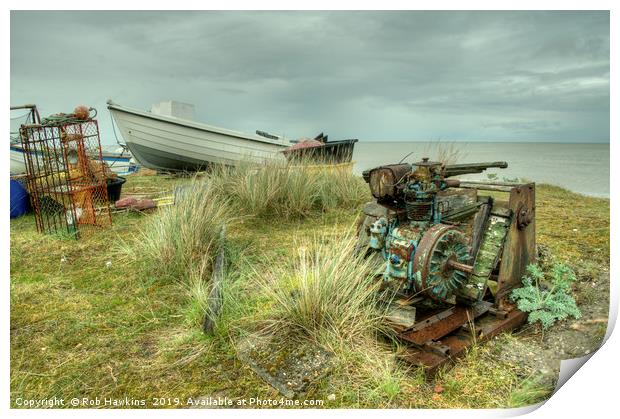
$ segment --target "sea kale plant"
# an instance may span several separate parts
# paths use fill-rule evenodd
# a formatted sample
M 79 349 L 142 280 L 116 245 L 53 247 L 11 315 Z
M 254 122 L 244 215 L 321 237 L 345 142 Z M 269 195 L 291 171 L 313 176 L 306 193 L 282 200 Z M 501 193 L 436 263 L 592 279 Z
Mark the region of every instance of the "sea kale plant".
M 554 263 L 548 273 L 549 288 L 544 284 L 545 274 L 539 266 L 534 264 L 527 265 L 527 273 L 522 279 L 523 287 L 513 290 L 511 294 L 511 299 L 516 302 L 519 310 L 529 313 L 528 322 L 532 324 L 540 321 L 543 329 L 549 329 L 556 321 L 565 319 L 569 317 L 580 318 L 581 314 L 571 293 L 571 284 L 576 278 L 575 274 L 571 268 L 561 263 Z

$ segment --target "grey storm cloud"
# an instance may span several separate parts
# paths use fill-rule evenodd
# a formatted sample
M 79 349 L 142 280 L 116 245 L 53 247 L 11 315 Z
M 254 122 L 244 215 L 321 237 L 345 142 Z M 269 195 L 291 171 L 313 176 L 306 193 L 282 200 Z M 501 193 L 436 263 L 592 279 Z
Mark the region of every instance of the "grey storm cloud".
M 43 114 L 68 111 L 81 102 L 98 108 L 105 143 L 113 142 L 112 126 L 104 102 L 109 98 L 123 105 L 149 110 L 151 103 L 172 99 L 196 104 L 196 119 L 210 124 L 248 132 L 260 129 L 297 138 L 324 131 L 334 138 L 359 138 L 363 140 L 568 141 L 580 142 L 609 141 L 609 12 L 572 11 L 544 12 L 351 12 L 68 12 L 16 12 L 11 12 L 11 104 L 37 102 Z

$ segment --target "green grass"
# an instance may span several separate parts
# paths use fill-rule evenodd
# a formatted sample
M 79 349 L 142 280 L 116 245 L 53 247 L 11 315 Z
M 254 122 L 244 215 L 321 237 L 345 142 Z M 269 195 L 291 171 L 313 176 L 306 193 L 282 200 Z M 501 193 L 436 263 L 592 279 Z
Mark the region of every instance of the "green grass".
M 260 313 L 264 315 L 265 329 L 274 334 L 289 338 L 299 337 L 312 340 L 332 349 L 331 345 L 340 346 L 368 336 L 376 336 L 382 332 L 381 321 L 382 313 L 378 306 L 378 283 L 373 279 L 376 268 L 371 260 L 354 255 L 355 236 L 353 232 L 335 237 L 328 235 L 300 242 L 295 245 L 297 252 L 292 263 L 276 259 L 267 260 L 266 265 L 272 267 L 259 272 L 255 266 L 250 267 L 258 285 L 258 293 L 268 300 L 269 308 Z
M 367 187 L 361 178 L 345 172 L 338 173 L 302 163 L 295 166 L 290 166 L 277 162 L 269 162 L 260 166 L 246 162 L 234 167 L 218 167 L 204 179 L 213 191 L 214 195 L 229 201 L 232 208 L 239 212 L 255 218 L 271 218 L 275 217 L 287 219 L 306 217 L 317 211 L 326 211 L 338 209 L 354 209 L 370 198 Z
M 609 263 L 610 254 L 609 239 L 610 224 L 609 220 L 610 216 L 609 200 L 589 197 L 571 192 L 556 186 L 548 185 L 537 185 L 537 207 L 536 211 L 537 235 L 538 242 L 549 247 L 553 254 L 557 256 L 558 260 L 579 268 L 583 266 L 596 266 Z
M 213 193 L 205 181 L 192 177 L 177 194 L 175 204 L 161 208 L 150 217 L 136 238 L 123 243 L 122 250 L 127 254 L 147 265 L 146 270 L 158 276 L 180 281 L 186 284 L 190 283 L 190 276 L 194 278 L 194 285 L 196 276 L 201 277 L 209 274 L 208 269 L 219 246 L 219 238 L 221 229 L 233 220 L 231 209 L 226 198 Z
M 237 362 L 233 348 L 212 341 L 201 334 L 195 324 L 187 323 L 192 311 L 191 300 L 177 282 L 161 281 L 159 277 L 142 275 L 140 263 L 127 260 L 118 263 L 110 254 L 114 239 L 131 237 L 139 224 L 149 220 L 141 215 L 115 215 L 113 230 L 87 241 L 62 243 L 50 238 L 39 236 L 32 227 L 33 219 L 28 216 L 12 223 L 12 251 L 22 262 L 12 267 L 11 296 L 11 383 L 12 401 L 18 396 L 37 399 L 55 396 L 67 398 L 76 397 L 182 397 L 199 396 L 231 383 L 242 387 L 249 380 L 246 389 L 262 388 L 268 395 L 270 389 L 247 373 Z M 225 367 L 226 373 L 213 380 L 213 372 Z M 110 259 L 114 262 L 111 268 L 105 268 L 105 262 Z M 37 241 L 39 251 L 33 252 L 32 244 Z M 62 256 L 66 256 L 67 262 L 60 263 Z M 209 356 L 212 350 L 217 356 Z
M 114 214 L 112 228 L 80 241 L 38 235 L 31 215 L 11 221 L 11 405 L 15 407 L 16 398 L 42 399 L 52 397 L 132 397 L 148 400 L 155 397 L 187 398 L 221 394 L 232 398 L 258 396 L 274 399 L 278 394 L 236 358 L 235 342 L 245 333 L 257 314 L 274 313 L 273 300 L 257 288 L 244 267 L 250 264 L 258 272 L 283 273 L 287 267 L 295 266 L 298 244 L 319 237 L 336 239 L 344 234 L 358 217 L 359 201 L 348 205 L 321 203 L 320 197 L 310 206 L 295 204 L 277 217 L 249 217 L 239 209 L 240 219 L 230 226 L 227 252 L 232 265 L 228 274 L 222 318 L 213 336 L 202 335 L 198 326 L 203 306 L 191 278 L 202 278 L 202 273 L 187 271 L 186 282 L 169 280 L 169 272 L 145 268 L 144 260 L 128 253 L 118 242 L 133 243 L 161 214 Z M 307 397 L 324 399 L 327 407 L 501 407 L 521 405 L 546 398 L 550 393 L 517 366 L 497 361 L 486 345 L 475 348 L 453 368 L 442 372 L 435 383 L 426 383 L 418 370 L 410 370 L 395 362 L 393 344 L 358 335 L 355 345 L 336 347 L 343 359 L 331 376 L 311 387 Z M 537 188 L 537 240 L 572 266 L 584 263 L 584 272 L 594 275 L 596 269 L 609 264 L 609 200 L 583 197 L 553 186 L 541 185 Z M 130 176 L 124 190 L 136 193 L 169 193 L 173 187 L 189 183 L 188 179 Z M 250 203 L 252 198 L 237 198 L 234 192 L 229 194 L 231 200 Z M 327 401 L 328 394 L 335 394 L 335 401 Z

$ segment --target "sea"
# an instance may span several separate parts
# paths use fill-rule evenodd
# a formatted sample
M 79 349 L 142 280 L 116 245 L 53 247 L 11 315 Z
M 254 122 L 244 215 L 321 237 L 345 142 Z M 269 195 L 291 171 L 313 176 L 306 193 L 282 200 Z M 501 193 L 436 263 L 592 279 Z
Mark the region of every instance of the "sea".
M 459 163 L 469 163 L 506 161 L 509 166 L 505 169 L 490 169 L 481 174 L 463 176 L 469 180 L 489 180 L 488 175 L 497 174 L 496 181 L 524 179 L 538 183 L 554 184 L 578 193 L 595 197 L 610 198 L 610 152 L 609 143 L 564 143 L 468 142 L 372 142 L 360 141 L 355 146 L 353 157 L 354 162 L 354 173 L 360 174 L 367 169 L 386 164 L 398 163 L 402 158 L 404 162 L 412 163 L 426 157 L 436 159 L 440 156 L 446 156 Z

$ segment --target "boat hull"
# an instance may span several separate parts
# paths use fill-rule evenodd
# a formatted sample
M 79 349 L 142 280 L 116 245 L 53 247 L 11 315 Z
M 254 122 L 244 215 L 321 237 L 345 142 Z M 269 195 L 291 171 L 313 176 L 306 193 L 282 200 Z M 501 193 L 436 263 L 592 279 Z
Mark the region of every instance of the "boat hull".
M 235 165 L 244 160 L 261 161 L 284 158 L 280 152 L 291 144 L 287 141 L 272 140 L 227 130 L 177 118 L 156 115 L 123 107 L 109 103 L 108 107 L 126 143 L 136 160 L 142 165 L 151 169 L 167 171 L 191 171 L 202 170 L 213 164 Z
M 176 153 L 166 152 L 136 143 L 127 141 L 127 145 L 130 149 L 132 153 L 140 163 L 146 167 L 157 170 L 182 171 L 198 171 L 205 170 L 212 163 L 202 160 L 196 159 Z
M 128 154 L 123 155 L 119 155 L 107 153 L 103 153 L 102 157 L 104 161 L 113 172 L 119 175 L 125 175 L 133 173 L 137 170 L 137 166 L 131 161 L 132 156 Z M 26 168 L 24 156 L 25 153 L 21 146 L 12 144 L 10 148 L 10 173 L 13 175 L 26 173 Z M 39 164 L 43 164 L 40 160 Z
M 119 175 L 127 175 L 136 172 L 138 168 L 136 164 L 132 160 L 132 155 L 123 155 L 119 156 L 113 155 L 109 155 L 104 153 L 102 157 L 104 161 L 113 172 Z
M 10 153 L 10 174 L 22 174 L 26 172 L 26 167 L 23 152 L 15 149 L 11 146 Z
M 298 161 L 313 162 L 319 164 L 336 164 L 351 163 L 355 144 L 359 141 L 356 139 L 349 140 L 335 141 L 327 142 L 321 145 L 306 148 L 288 149 L 283 152 L 290 161 Z

